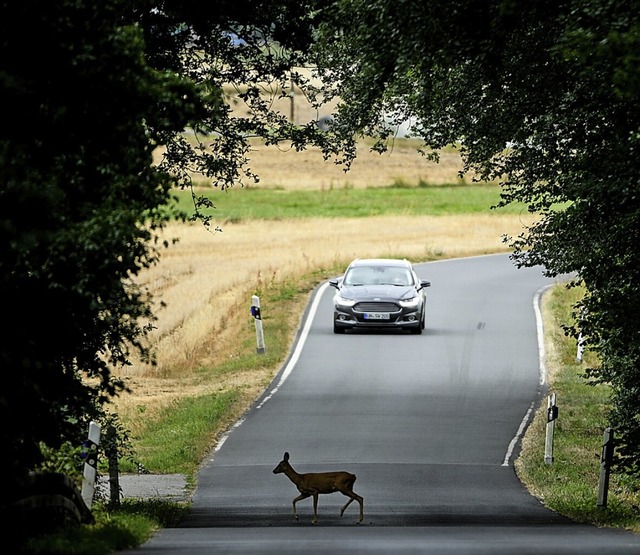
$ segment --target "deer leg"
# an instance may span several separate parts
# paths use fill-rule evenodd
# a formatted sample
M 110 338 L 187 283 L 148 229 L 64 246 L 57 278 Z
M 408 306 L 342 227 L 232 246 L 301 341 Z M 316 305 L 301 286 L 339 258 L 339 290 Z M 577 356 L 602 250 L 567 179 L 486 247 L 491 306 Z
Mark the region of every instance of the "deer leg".
M 364 518 L 363 513 L 363 498 L 354 492 L 350 491 L 340 491 L 344 495 L 350 498 L 348 502 L 343 506 L 340 512 L 341 517 L 346 509 L 354 500 L 358 501 L 360 508 L 360 513 L 358 523 L 362 522 Z
M 317 524 L 317 511 L 318 497 L 318 493 L 314 493 L 313 496 L 313 503 L 314 515 L 312 520 L 312 524 Z
M 354 498 L 350 498 L 348 502 L 343 506 L 340 512 L 340 516 L 342 517 L 344 512 L 349 505 L 354 501 Z
M 358 501 L 360 510 L 358 523 L 361 524 L 364 518 L 363 509 L 363 499 L 361 496 L 357 496 L 356 498 Z
M 308 498 L 311 495 L 307 494 L 301 494 L 293 500 L 292 505 L 293 503 L 293 515 L 295 520 L 297 521 L 298 519 L 298 515 L 296 509 L 296 503 L 301 500 Z

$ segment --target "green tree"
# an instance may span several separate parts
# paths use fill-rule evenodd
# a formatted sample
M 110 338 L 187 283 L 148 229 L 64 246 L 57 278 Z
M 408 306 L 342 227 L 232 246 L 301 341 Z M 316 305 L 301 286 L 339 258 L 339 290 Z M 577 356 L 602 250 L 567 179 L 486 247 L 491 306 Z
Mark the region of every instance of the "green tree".
M 311 38 L 313 2 L 226 0 L 215 2 L 129 0 L 54 0 L 47 2 L 5 2 L 0 9 L 0 85 L 2 92 L 0 142 L 0 278 L 5 320 L 0 357 L 4 377 L 0 397 L 1 441 L 4 453 L 0 470 L 13 486 L 41 459 L 40 442 L 54 448 L 69 440 L 77 445 L 86 433 L 88 420 L 103 415 L 105 403 L 125 386 L 113 377 L 112 368 L 127 365 L 133 352 L 150 357 L 143 340 L 153 323 L 148 294 L 134 283 L 139 271 L 157 262 L 161 247 L 157 232 L 171 216 L 171 188 L 190 186 L 192 173 L 201 172 L 222 188 L 252 176 L 244 164 L 250 136 L 264 137 L 269 142 L 290 141 L 296 149 L 313 140 L 332 151 L 329 135 L 319 133 L 314 123 L 296 128 L 281 114 L 274 113 L 262 91 L 267 86 L 284 95 L 283 82 L 305 81 L 292 72 Z M 224 86 L 234 85 L 249 108 L 247 116 L 234 118 L 224 100 Z M 163 162 L 154 165 L 153 154 L 159 146 L 167 149 Z M 187 128 L 198 140 L 194 149 L 184 136 Z M 203 202 L 195 197 L 197 218 Z
M 504 203 L 523 201 L 541 218 L 519 237 L 511 238 L 516 264 L 528 266 L 542 264 L 550 276 L 569 273 L 586 288 L 586 296 L 576 307 L 576 323 L 569 331 L 599 354 L 600 364 L 585 373 L 591 381 L 609 383 L 614 390 L 610 420 L 620 439 L 618 467 L 630 473 L 639 473 L 640 429 L 640 190 L 640 3 L 636 1 L 594 0 L 587 1 L 439 0 L 338 0 L 331 10 L 325 10 L 317 56 L 327 82 L 342 102 L 336 125 L 381 137 L 377 147 L 383 150 L 393 130 L 388 124 L 414 118 L 416 134 L 424 139 L 428 156 L 447 144 L 459 144 L 466 166 L 484 179 L 502 182 Z
M 131 281 L 138 271 L 154 262 L 158 253 L 150 243 L 154 231 L 165 218 L 160 209 L 168 200 L 172 180 L 166 172 L 152 166 L 152 149 L 160 134 L 181 129 L 195 112 L 197 103 L 194 87 L 174 74 L 153 69 L 145 62 L 144 43 L 139 28 L 122 23 L 119 2 L 37 2 L 3 3 L 0 27 L 3 34 L 0 77 L 3 93 L 0 145 L 0 277 L 7 325 L 3 333 L 1 358 L 4 377 L 0 399 L 1 441 L 8 456 L 2 458 L 3 475 L 19 478 L 40 459 L 39 442 L 55 446 L 67 439 L 78 441 L 79 426 L 98 414 L 102 401 L 122 389 L 122 384 L 111 378 L 110 367 L 127 363 L 130 346 L 141 347 L 139 339 L 151 317 L 144 294 Z

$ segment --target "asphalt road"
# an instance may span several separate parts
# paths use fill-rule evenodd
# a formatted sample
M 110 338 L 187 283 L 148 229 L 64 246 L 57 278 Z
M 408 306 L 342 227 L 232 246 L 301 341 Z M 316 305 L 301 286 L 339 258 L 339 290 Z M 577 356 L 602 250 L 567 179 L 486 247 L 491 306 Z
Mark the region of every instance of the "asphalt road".
M 154 554 L 248 553 L 333 553 L 542 554 L 619 555 L 640 554 L 640 537 L 627 533 L 574 524 L 548 510 L 527 493 L 516 477 L 512 465 L 527 418 L 544 391 L 544 373 L 540 368 L 535 296 L 551 283 L 538 269 L 517 270 L 505 255 L 497 255 L 418 265 L 419 277 L 429 280 L 427 328 L 421 337 L 398 332 L 352 332 L 334 336 L 331 324 L 333 290 L 322 285 L 314 298 L 290 361 L 245 419 L 234 428 L 200 473 L 192 510 L 178 528 L 163 530 L 135 553 Z M 311 499 L 298 502 L 299 522 L 292 520 L 291 501 L 299 493 L 285 475 L 271 473 L 286 451 L 291 453 L 291 463 L 298 472 L 347 470 L 358 475 L 354 490 L 365 498 L 365 521 L 357 526 L 358 506 L 354 502 L 340 519 L 339 510 L 347 499 L 338 493 L 319 497 L 319 525 L 311 526 Z M 264 326 L 268 349 L 268 322 Z

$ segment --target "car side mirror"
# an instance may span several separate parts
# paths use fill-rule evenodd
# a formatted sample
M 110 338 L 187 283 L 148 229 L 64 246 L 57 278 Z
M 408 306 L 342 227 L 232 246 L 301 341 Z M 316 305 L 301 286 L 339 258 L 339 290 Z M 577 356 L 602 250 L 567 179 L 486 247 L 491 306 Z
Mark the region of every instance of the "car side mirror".
M 430 281 L 422 280 L 420 282 L 421 288 L 426 288 L 431 286 L 431 282 Z
M 336 279 L 334 279 L 329 281 L 329 285 L 337 289 L 339 288 L 339 286 L 340 280 Z

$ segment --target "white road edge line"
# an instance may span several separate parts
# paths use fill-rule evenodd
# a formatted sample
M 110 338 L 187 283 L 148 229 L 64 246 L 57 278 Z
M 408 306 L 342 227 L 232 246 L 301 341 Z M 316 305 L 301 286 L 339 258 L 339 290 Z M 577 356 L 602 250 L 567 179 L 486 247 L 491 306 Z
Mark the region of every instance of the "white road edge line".
M 531 414 L 535 405 L 535 402 L 532 402 L 521 423 L 516 434 L 513 438 L 510 443 L 506 454 L 503 462 L 501 466 L 505 467 L 509 466 L 510 459 L 512 455 L 516 445 L 520 438 L 529 420 Z
M 546 354 L 544 342 L 544 332 L 542 314 L 540 307 L 541 298 L 543 293 L 553 285 L 547 285 L 537 291 L 534 296 L 533 303 L 534 311 L 536 319 L 536 325 L 538 346 L 539 368 L 539 386 L 542 387 L 546 382 L 547 375 L 546 362 Z M 535 406 L 535 400 L 530 405 L 515 435 L 512 439 L 508 447 L 502 466 L 508 467 L 516 445 L 520 439 L 528 423 Z
M 295 349 L 284 370 L 280 379 L 277 384 L 261 402 L 256 408 L 259 409 L 275 394 L 284 383 L 291 373 L 299 358 L 309 333 L 314 317 L 323 294 L 326 288 L 330 285 L 326 281 L 318 290 L 311 306 Z
M 322 295 L 327 287 L 330 287 L 327 281 L 318 289 L 306 319 L 295 349 L 284 370 L 280 379 L 277 384 L 261 402 L 255 408 L 260 409 L 278 390 L 286 380 L 295 366 L 299 358 L 310 329 Z M 241 417 L 231 428 L 228 432 L 223 435 L 214 448 L 214 453 L 217 453 L 222 447 L 232 432 L 236 429 L 243 423 L 245 419 Z

